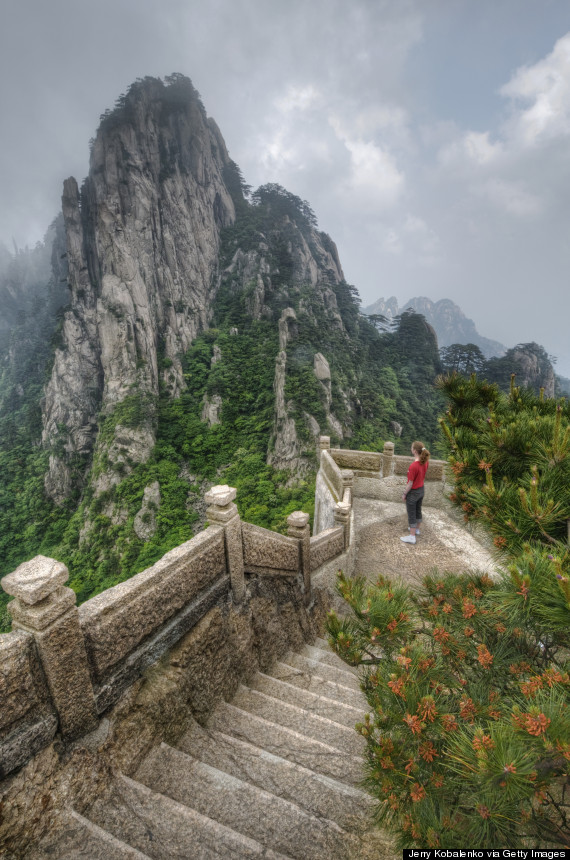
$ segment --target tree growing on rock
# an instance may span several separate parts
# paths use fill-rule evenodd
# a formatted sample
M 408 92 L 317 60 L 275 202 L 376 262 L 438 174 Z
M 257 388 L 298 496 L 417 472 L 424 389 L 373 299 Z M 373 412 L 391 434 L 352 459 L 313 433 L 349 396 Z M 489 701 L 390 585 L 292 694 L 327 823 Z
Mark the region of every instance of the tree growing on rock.
M 519 391 L 513 383 L 508 397 L 486 383 L 451 376 L 439 383 L 449 398 L 449 408 L 442 422 L 455 486 L 452 497 L 468 519 L 476 518 L 491 530 L 505 571 L 498 580 L 477 573 L 428 575 L 418 593 L 380 578 L 375 584 L 339 575 L 338 589 L 353 611 L 346 619 L 330 614 L 327 629 L 335 651 L 349 663 L 365 667 L 363 687 L 371 710 L 357 728 L 366 739 L 366 784 L 378 800 L 377 821 L 395 831 L 402 847 L 568 846 L 570 842 L 570 660 L 570 555 L 566 541 L 566 521 L 569 516 L 570 418 L 567 406 Z

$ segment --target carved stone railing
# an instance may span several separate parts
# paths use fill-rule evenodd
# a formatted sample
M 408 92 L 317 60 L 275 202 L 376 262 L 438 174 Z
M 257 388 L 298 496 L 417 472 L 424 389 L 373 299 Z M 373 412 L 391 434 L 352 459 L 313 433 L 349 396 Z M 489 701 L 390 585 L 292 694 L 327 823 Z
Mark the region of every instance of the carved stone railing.
M 394 442 L 385 442 L 382 452 L 373 452 L 330 448 L 330 437 L 320 437 L 321 459 L 316 484 L 315 512 L 313 534 L 318 535 L 331 528 L 335 522 L 341 522 L 345 491 L 349 489 L 352 510 L 352 498 L 367 498 L 401 503 L 402 490 L 405 485 L 408 468 L 413 461 L 413 456 L 394 455 Z M 430 459 L 430 464 L 426 476 L 426 489 L 425 504 L 442 508 L 447 504 L 444 493 L 446 461 Z
M 235 502 L 236 490 L 226 486 L 213 487 L 206 495 L 208 527 L 189 541 L 170 551 L 150 568 L 88 600 L 77 608 L 75 593 L 64 585 L 68 578 L 66 565 L 39 555 L 2 579 L 2 588 L 15 599 L 7 605 L 13 620 L 13 632 L 0 635 L 0 779 L 23 765 L 57 736 L 67 742 L 95 730 L 102 715 L 140 678 L 143 672 L 178 644 L 215 607 L 233 607 L 239 612 L 255 582 L 261 590 L 263 581 L 283 582 L 297 605 L 309 607 L 313 599 L 311 578 L 335 559 L 342 564 L 351 545 L 352 472 L 341 471 L 328 454 L 329 478 L 339 491 L 329 530 L 310 538 L 308 513 L 294 512 L 288 518 L 287 536 L 241 521 Z

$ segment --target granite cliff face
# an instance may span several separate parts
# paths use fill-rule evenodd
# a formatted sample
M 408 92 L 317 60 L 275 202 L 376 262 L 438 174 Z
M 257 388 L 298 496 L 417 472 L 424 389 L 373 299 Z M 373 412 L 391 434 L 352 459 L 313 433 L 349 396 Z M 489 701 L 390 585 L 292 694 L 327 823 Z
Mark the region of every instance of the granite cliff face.
M 184 386 L 180 358 L 200 330 L 208 325 L 215 290 L 221 229 L 235 221 L 235 207 L 222 177 L 230 159 L 217 125 L 207 117 L 198 95 L 188 80 L 176 75 L 165 82 L 149 78 L 132 86 L 113 111 L 104 115 L 92 149 L 90 171 L 80 191 L 74 178 L 65 181 L 63 199 L 71 297 L 44 402 L 42 442 L 51 452 L 46 488 L 51 497 L 60 503 L 71 491 L 74 467 L 81 467 L 95 447 L 100 413 L 109 414 L 118 403 L 134 397 L 144 406 L 137 428 L 117 424 L 114 437 L 105 441 L 105 449 L 113 464 L 120 456 L 127 467 L 146 460 L 154 442 L 154 401 L 158 394 L 160 377 L 174 396 Z M 116 474 L 102 474 L 99 479 L 100 490 L 116 481 Z
M 256 233 L 254 243 L 246 243 L 248 249 L 238 246 L 221 275 L 221 286 L 231 294 L 243 296 L 246 314 L 253 320 L 271 320 L 278 327 L 279 345 L 275 356 L 274 393 L 275 397 L 273 426 L 269 441 L 268 463 L 279 469 L 283 468 L 303 472 L 308 464 L 302 453 L 307 446 L 299 438 L 294 414 L 295 404 L 286 398 L 288 364 L 297 347 L 300 326 L 324 327 L 333 330 L 348 343 L 349 338 L 340 313 L 334 288 L 345 281 L 335 243 L 300 217 L 298 224 L 288 213 L 276 211 Z M 322 400 L 327 398 L 327 422 L 322 427 L 308 411 L 303 415 L 302 422 L 314 437 L 313 450 L 319 433 L 335 432 L 342 439 L 343 427 L 330 410 L 330 370 L 325 384 L 315 367 L 314 376 L 322 385 Z M 280 204 L 288 205 L 294 198 L 282 189 L 276 187 L 266 192 L 275 195 L 273 207 L 279 209 Z M 304 357 L 313 364 L 315 359 L 312 355 Z
M 105 114 L 92 147 L 90 171 L 80 191 L 73 177 L 64 182 L 63 204 L 71 302 L 65 315 L 44 402 L 42 444 L 51 452 L 45 486 L 50 497 L 59 504 L 71 494 L 93 461 L 90 482 L 96 496 L 116 486 L 136 465 L 146 462 L 156 441 L 158 393 L 177 398 L 186 386 L 181 360 L 198 334 L 210 326 L 219 290 L 242 296 L 248 320 L 270 320 L 276 328 L 283 308 L 293 305 L 317 327 L 323 323 L 347 337 L 333 287 L 345 281 L 334 243 L 318 230 L 309 206 L 277 186 L 265 186 L 254 207 L 245 202 L 241 177 L 213 120 L 207 118 L 198 95 L 187 78 L 173 76 L 165 82 L 148 78 L 133 85 L 112 111 Z M 287 350 L 282 348 L 267 359 L 275 364 L 275 412 L 268 462 L 278 467 L 299 468 L 301 448 L 285 392 Z M 204 394 L 202 417 L 210 427 L 220 423 L 224 403 L 220 393 Z M 222 231 L 236 221 L 236 205 L 248 228 L 222 250 Z M 342 427 L 331 411 L 329 391 L 328 417 L 342 437 Z M 266 214 L 255 230 L 247 220 L 262 211 Z M 307 415 L 313 434 L 328 430 Z

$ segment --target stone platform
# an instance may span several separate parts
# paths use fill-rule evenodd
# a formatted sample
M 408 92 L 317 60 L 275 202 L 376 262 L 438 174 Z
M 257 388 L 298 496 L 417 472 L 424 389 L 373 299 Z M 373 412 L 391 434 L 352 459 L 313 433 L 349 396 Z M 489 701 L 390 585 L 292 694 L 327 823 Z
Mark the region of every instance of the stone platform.
M 414 585 L 418 585 L 423 576 L 435 567 L 441 572 L 447 571 L 461 573 L 467 570 L 478 570 L 494 576 L 498 563 L 490 551 L 481 544 L 468 530 L 441 507 L 424 507 L 421 534 L 415 545 L 405 544 L 399 538 L 408 534 L 406 510 L 403 502 L 382 501 L 365 498 L 353 498 L 356 548 L 354 575 L 363 575 L 374 581 L 380 574 Z

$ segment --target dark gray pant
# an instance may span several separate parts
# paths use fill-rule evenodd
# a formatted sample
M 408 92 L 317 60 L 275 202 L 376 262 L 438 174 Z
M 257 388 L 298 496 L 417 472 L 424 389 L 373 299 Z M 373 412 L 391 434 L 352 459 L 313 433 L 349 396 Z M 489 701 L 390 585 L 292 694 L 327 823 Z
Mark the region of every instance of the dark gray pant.
M 417 522 L 422 520 L 422 502 L 424 495 L 424 488 L 423 486 L 417 489 L 413 489 L 409 491 L 406 497 L 406 506 L 408 518 L 409 527 L 415 527 Z

